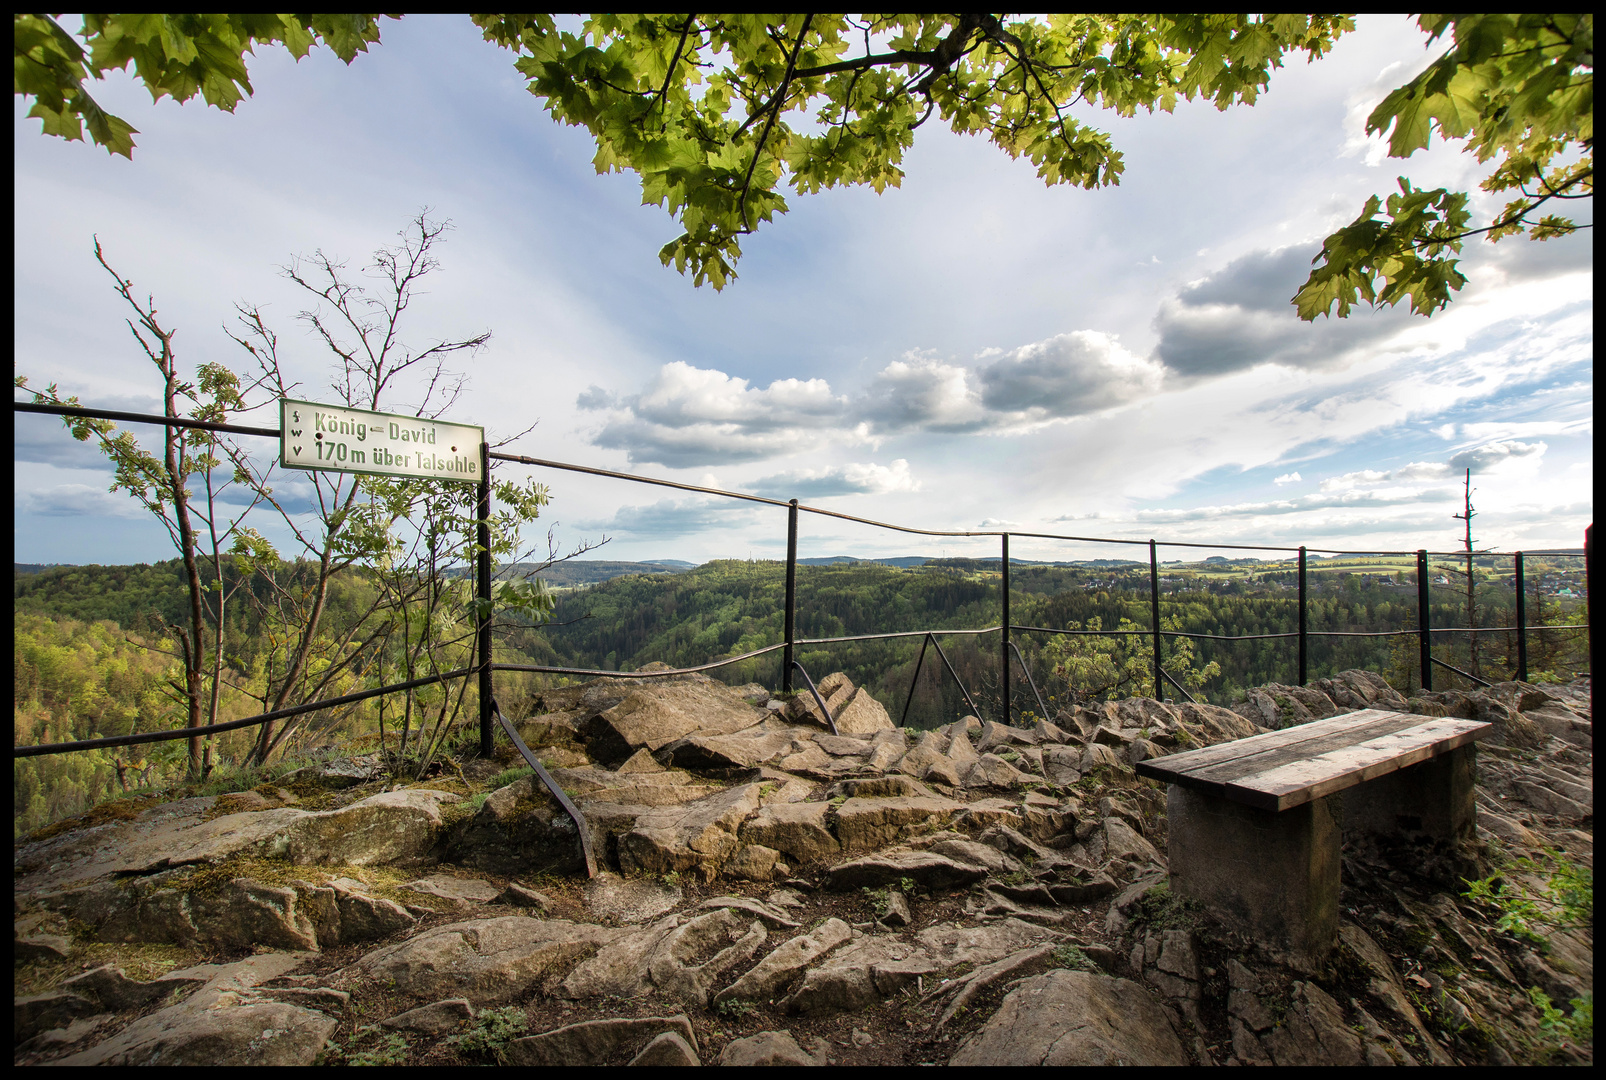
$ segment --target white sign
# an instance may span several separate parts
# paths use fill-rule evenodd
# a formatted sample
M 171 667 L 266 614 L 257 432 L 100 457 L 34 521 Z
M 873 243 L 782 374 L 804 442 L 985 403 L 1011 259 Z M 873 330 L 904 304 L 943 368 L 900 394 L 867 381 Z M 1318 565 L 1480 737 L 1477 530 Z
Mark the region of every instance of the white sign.
M 291 468 L 476 482 L 482 479 L 481 445 L 484 441 L 484 428 L 395 414 L 388 414 L 281 398 L 281 466 Z

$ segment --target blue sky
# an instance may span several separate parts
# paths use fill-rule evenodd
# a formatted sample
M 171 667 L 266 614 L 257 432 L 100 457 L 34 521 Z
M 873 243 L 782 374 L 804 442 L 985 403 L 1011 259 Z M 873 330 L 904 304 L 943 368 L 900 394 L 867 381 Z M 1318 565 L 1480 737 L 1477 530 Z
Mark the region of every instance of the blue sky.
M 328 383 L 328 364 L 296 315 L 306 306 L 276 268 L 319 247 L 359 265 L 425 205 L 455 226 L 410 331 L 419 343 L 492 331 L 451 418 L 508 435 L 540 420 L 512 451 L 810 502 L 845 512 L 933 529 L 999 528 L 1183 541 L 1450 549 L 1462 468 L 1473 467 L 1481 543 L 1501 548 L 1579 545 L 1592 513 L 1592 237 L 1469 245 L 1463 266 L 1472 283 L 1431 321 L 1391 310 L 1301 325 L 1288 305 L 1323 237 L 1404 173 L 1419 185 L 1476 186 L 1478 165 L 1455 144 L 1394 162 L 1362 130 L 1372 105 L 1438 54 L 1404 18 L 1368 18 L 1325 59 L 1277 71 L 1257 106 L 1220 112 L 1199 103 L 1127 120 L 1089 110 L 1127 158 L 1122 185 L 1098 191 L 1048 187 L 986 142 L 923 127 L 898 190 L 849 189 L 790 199 L 792 211 L 745 242 L 739 280 L 719 294 L 658 265 L 657 249 L 679 231 L 663 209 L 642 206 L 633 175 L 596 176 L 586 133 L 554 124 L 511 66 L 463 17 L 412 16 L 383 24 L 384 43 L 348 67 L 320 49 L 297 65 L 283 50 L 264 50 L 250 65 L 256 93 L 232 114 L 150 98 L 124 77 L 97 86 L 97 100 L 141 129 L 133 162 L 48 138 L 14 106 L 15 371 L 111 408 L 154 410 L 157 389 L 92 248 L 97 235 L 115 267 L 155 300 L 187 364 L 242 359 L 223 329 L 238 301 L 262 305 L 308 398 Z M 107 494 L 108 472 L 51 421 L 17 419 L 14 524 L 18 561 L 116 563 L 172 557 L 166 534 L 124 496 Z M 610 539 L 598 558 L 776 557 L 784 552 L 784 513 L 619 482 L 548 472 L 558 541 Z M 996 540 L 926 540 L 805 517 L 801 554 L 992 554 Z M 1094 545 L 1017 541 L 1020 558 L 1086 558 L 1114 553 Z

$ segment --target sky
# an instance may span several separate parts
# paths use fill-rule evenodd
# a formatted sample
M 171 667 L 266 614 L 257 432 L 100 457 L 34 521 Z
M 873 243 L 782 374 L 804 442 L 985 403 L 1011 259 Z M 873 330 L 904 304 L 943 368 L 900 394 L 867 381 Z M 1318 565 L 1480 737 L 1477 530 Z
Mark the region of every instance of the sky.
M 1460 539 L 1461 480 L 1471 468 L 1479 548 L 1579 547 L 1592 516 L 1592 229 L 1555 241 L 1469 242 L 1461 267 L 1471 282 L 1431 320 L 1390 308 L 1304 325 L 1289 306 L 1325 236 L 1405 174 L 1418 186 L 1474 189 L 1484 171 L 1455 143 L 1395 161 L 1363 127 L 1372 106 L 1443 51 L 1404 17 L 1367 17 L 1320 62 L 1290 61 L 1252 109 L 1180 103 L 1173 114 L 1078 114 L 1111 134 L 1127 165 L 1118 188 L 1050 188 L 990 143 L 927 124 L 907 156 L 902 188 L 790 195 L 791 211 L 743 241 L 738 280 L 720 293 L 660 265 L 656 252 L 680 230 L 662 207 L 644 206 L 633 174 L 596 175 L 589 134 L 553 122 L 502 52 L 461 16 L 411 16 L 382 24 L 383 42 L 348 67 L 320 48 L 299 63 L 278 48 L 249 60 L 255 94 L 232 113 L 161 101 L 119 74 L 92 88 L 98 102 L 140 129 L 132 162 L 88 144 L 46 138 L 14 103 L 14 373 L 107 408 L 159 412 L 159 385 L 93 248 L 156 305 L 185 366 L 248 361 L 227 332 L 240 303 L 261 308 L 304 398 L 331 401 L 329 353 L 299 314 L 309 305 L 281 268 L 320 249 L 357 272 L 423 209 L 453 226 L 403 330 L 417 348 L 491 332 L 489 343 L 461 363 L 466 388 L 445 419 L 483 426 L 508 452 L 758 494 L 925 529 L 1041 532 L 1126 539 L 1351 549 L 1453 549 Z M 785 510 L 579 474 L 509 465 L 549 486 L 552 500 L 531 543 L 601 544 L 588 557 L 634 560 L 785 557 Z M 35 563 L 135 563 L 174 557 L 167 533 L 125 494 L 108 492 L 110 470 L 51 417 L 15 418 L 15 559 Z M 997 555 L 997 537 L 924 538 L 803 514 L 800 556 Z M 1145 556 L 1135 547 L 1016 538 L 1013 557 L 1052 560 Z M 304 473 L 278 479 L 281 494 L 307 493 Z M 1165 545 L 1161 558 L 1201 558 L 1208 550 Z M 1505 200 L 1474 193 L 1483 220 Z M 285 531 L 263 516 L 252 521 L 283 545 Z M 393 405 L 401 413 L 419 388 L 403 386 Z

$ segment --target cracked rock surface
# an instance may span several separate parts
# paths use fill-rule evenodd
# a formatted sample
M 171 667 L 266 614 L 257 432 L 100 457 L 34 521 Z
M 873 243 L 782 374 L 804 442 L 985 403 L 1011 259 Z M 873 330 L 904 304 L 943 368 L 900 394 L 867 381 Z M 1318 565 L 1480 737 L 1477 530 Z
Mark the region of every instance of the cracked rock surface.
M 1592 735 L 1588 682 L 1403 696 L 1374 674 L 1352 670 L 1302 687 L 1259 686 L 1232 708 L 1137 699 L 1081 705 L 1023 728 L 967 717 L 932 732 L 895 728 L 880 702 L 838 672 L 818 684 L 838 732 L 833 735 L 811 694 L 779 702 L 762 686 L 731 688 L 698 675 L 592 682 L 543 692 L 518 728 L 583 813 L 601 873 L 587 881 L 575 824 L 532 775 L 506 780 L 499 762 L 466 762 L 431 781 L 397 784 L 372 757 L 324 764 L 287 789 L 138 803 L 133 812 L 59 828 L 14 847 L 15 1063 L 20 1064 L 462 1064 L 617 1065 L 1589 1064 L 1593 1038 L 1560 1029 L 1535 1003 L 1540 992 L 1563 1011 L 1593 992 L 1593 927 L 1533 919 L 1516 934 L 1498 906 L 1468 898 L 1435 867 L 1385 851 L 1344 849 L 1339 948 L 1324 972 L 1294 973 L 1168 894 L 1164 790 L 1134 774 L 1135 762 L 1366 707 L 1485 719 L 1497 729 L 1478 749 L 1478 840 L 1456 863 L 1542 895 L 1560 867 L 1592 868 Z

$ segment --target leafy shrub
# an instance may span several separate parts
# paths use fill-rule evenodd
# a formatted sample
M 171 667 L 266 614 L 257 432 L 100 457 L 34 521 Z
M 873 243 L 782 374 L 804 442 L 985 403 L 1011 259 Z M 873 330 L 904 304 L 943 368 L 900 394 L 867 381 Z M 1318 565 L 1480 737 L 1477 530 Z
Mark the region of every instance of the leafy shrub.
M 1468 887 L 1462 896 L 1493 908 L 1499 913 L 1495 925 L 1512 936 L 1543 946 L 1547 944 L 1545 930 L 1574 929 L 1593 926 L 1593 869 L 1576 865 L 1555 849 L 1546 847 L 1537 857 L 1519 857 L 1487 878 L 1465 881 Z M 1505 876 L 1512 871 L 1540 876 L 1547 879 L 1544 887 L 1537 893 Z
M 528 1028 L 528 1019 L 517 1005 L 502 1008 L 480 1010 L 469 1031 L 448 1038 L 445 1042 L 455 1046 L 466 1055 L 487 1058 L 503 1063 L 507 1044 L 525 1033 Z

